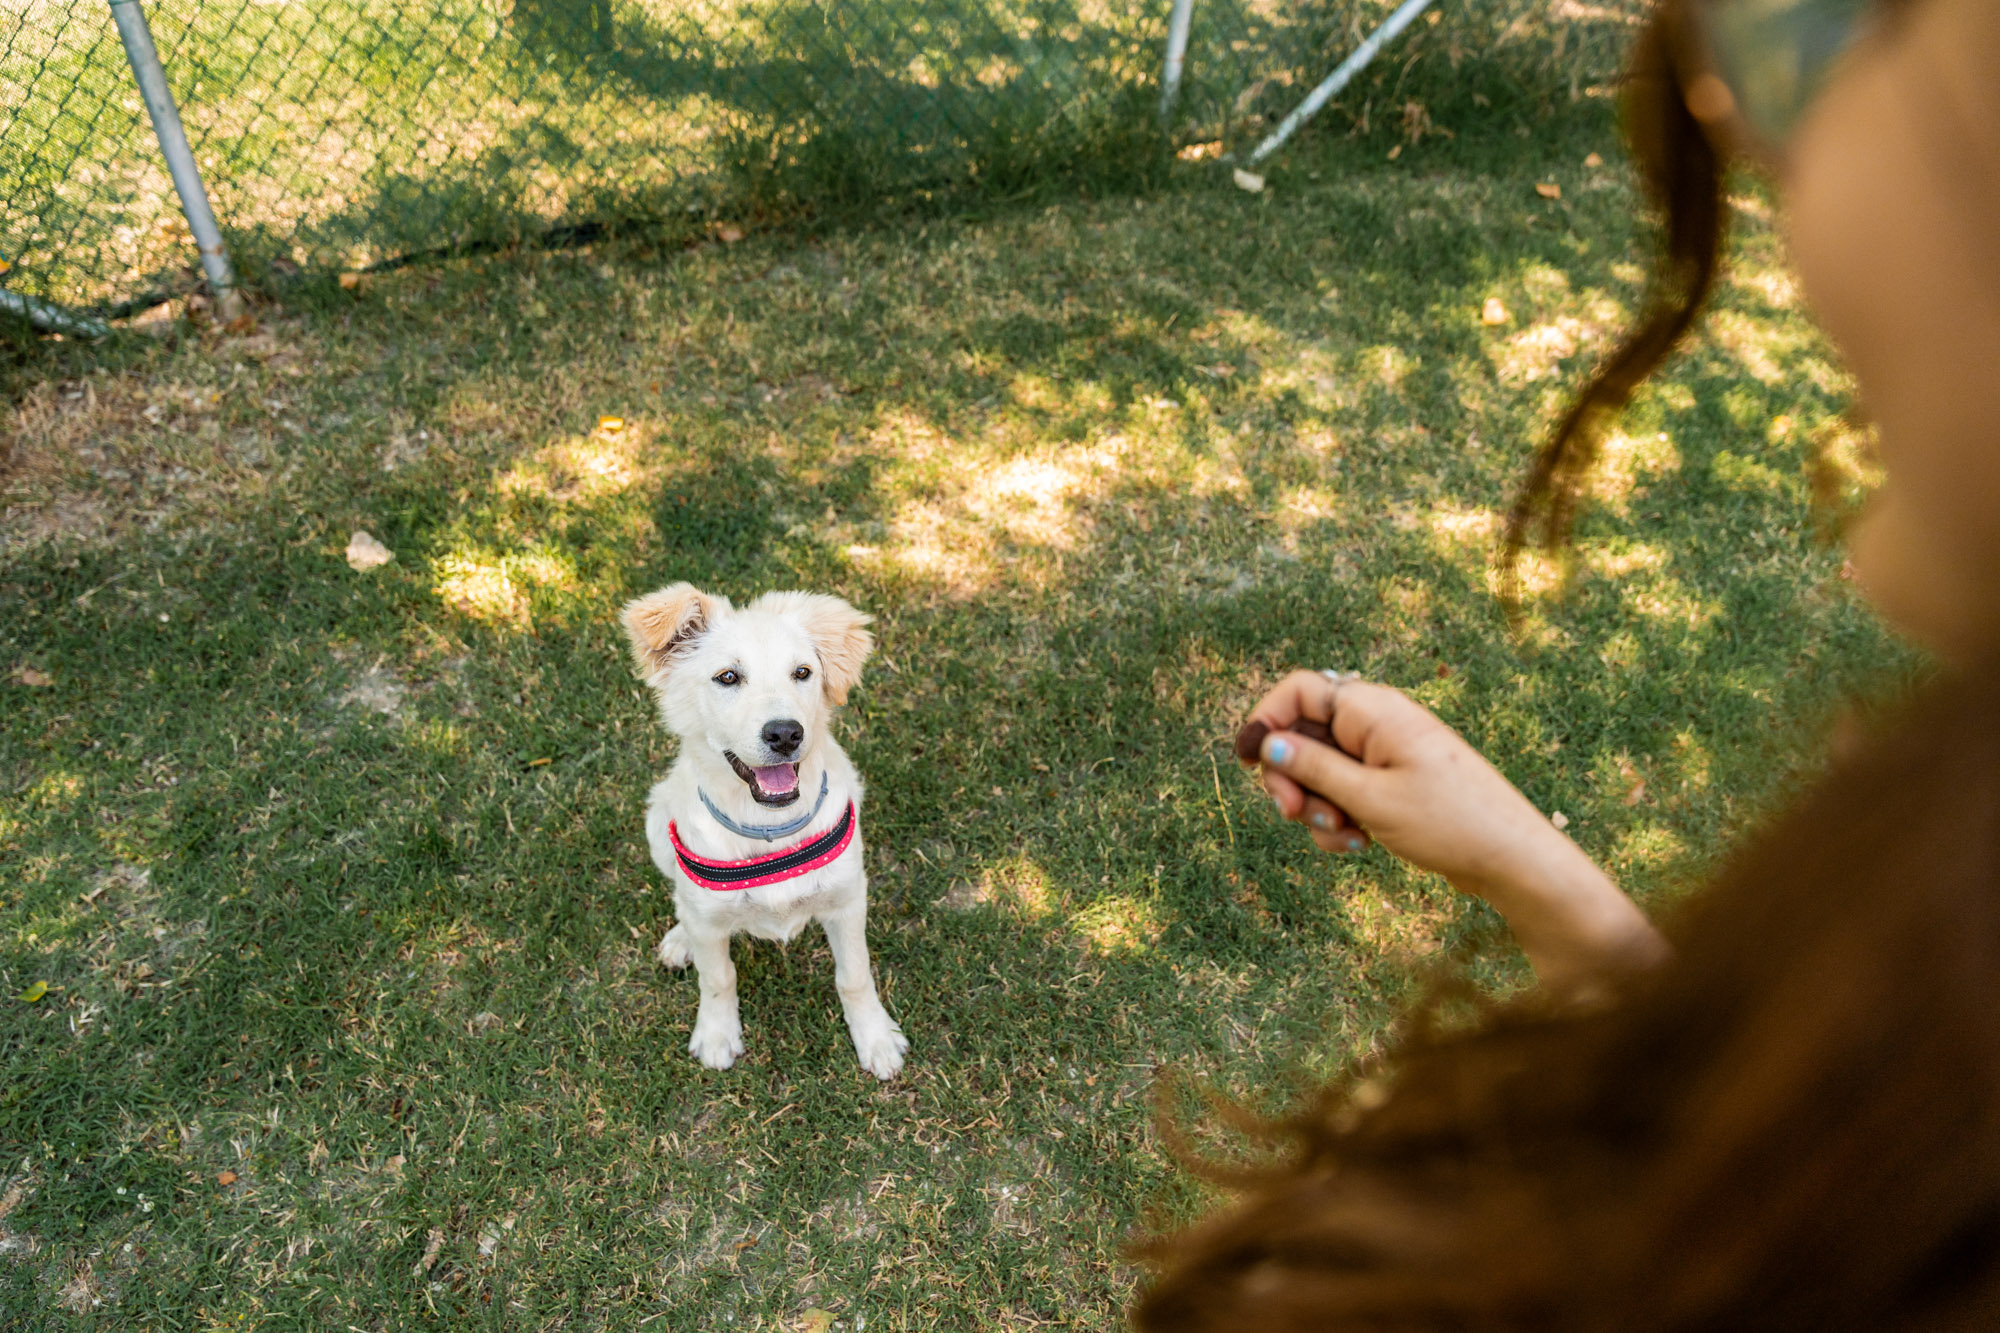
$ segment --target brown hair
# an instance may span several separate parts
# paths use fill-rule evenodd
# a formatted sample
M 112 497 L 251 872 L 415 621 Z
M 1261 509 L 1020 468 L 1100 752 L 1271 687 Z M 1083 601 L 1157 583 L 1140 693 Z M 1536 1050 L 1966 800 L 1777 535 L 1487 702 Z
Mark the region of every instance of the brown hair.
M 1987 1329 L 2000 1313 L 2000 659 L 1939 684 L 1904 719 L 1741 851 L 1713 886 L 1667 926 L 1678 956 L 1592 1009 L 1557 1010 L 1535 995 L 1494 1007 L 1473 1026 L 1410 1035 L 1376 1083 L 1329 1087 L 1293 1117 L 1253 1127 L 1281 1159 L 1268 1169 L 1217 1175 L 1246 1195 L 1233 1211 L 1140 1248 L 1157 1273 L 1132 1310 L 1145 1333 L 1367 1329 L 1675 1330 L 1702 1328 Z M 1689 328 L 1715 276 L 1723 229 L 1721 158 L 1681 100 L 1682 9 L 1668 2 L 1637 48 L 1625 106 L 1628 135 L 1666 220 L 1660 264 L 1641 323 L 1599 371 L 1539 457 L 1507 527 L 1507 574 L 1531 536 L 1561 546 L 1604 427 Z
M 1560 1012 L 1531 997 L 1499 1008 L 1473 1029 L 1415 1041 L 1398 1053 L 1376 1099 L 1334 1090 L 1265 1132 L 1288 1151 L 1233 1212 L 1146 1247 L 1160 1274 L 1133 1310 L 1139 1330 L 1469 1329 L 1990 1328 L 2000 1307 L 2000 671 L 1990 665 L 1936 689 L 1928 703 L 1753 843 L 1670 931 L 1678 957 L 1595 1010 Z
M 1628 67 L 1622 105 L 1626 138 L 1648 193 L 1664 219 L 1659 252 L 1639 320 L 1580 393 L 1534 461 L 1507 520 L 1501 565 L 1502 596 L 1510 609 L 1518 605 L 1518 560 L 1531 541 L 1553 551 L 1567 543 L 1581 486 L 1595 463 L 1605 430 L 1691 328 L 1715 281 L 1726 228 L 1722 157 L 1688 107 L 1681 90 L 1694 72 L 1687 68 L 1688 22 L 1682 3 L 1662 4 L 1638 41 Z

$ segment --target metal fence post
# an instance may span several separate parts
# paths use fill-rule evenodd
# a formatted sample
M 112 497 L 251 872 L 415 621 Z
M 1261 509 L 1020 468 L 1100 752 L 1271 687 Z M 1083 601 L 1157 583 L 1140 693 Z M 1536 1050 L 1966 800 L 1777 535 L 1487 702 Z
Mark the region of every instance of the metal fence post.
M 1174 0 L 1171 16 L 1163 75 L 1160 114 L 1163 126 L 1171 131 L 1173 114 L 1177 103 L 1185 65 L 1185 56 L 1189 38 L 1193 0 Z
M 194 159 L 139 0 L 110 0 L 110 7 L 191 232 L 195 239 L 203 268 L 224 320 L 234 318 L 241 310 L 241 299 L 224 242 Z
M 1297 129 L 1315 114 L 1358 73 L 1374 59 L 1384 45 L 1395 38 L 1431 4 L 1434 0 L 1408 0 L 1362 42 L 1336 70 L 1317 86 L 1248 157 L 1247 165 L 1256 165 L 1285 143 Z
M 112 330 L 104 321 L 70 311 L 48 302 L 0 288 L 0 309 L 27 320 L 37 327 L 58 333 L 90 338 L 108 337 Z

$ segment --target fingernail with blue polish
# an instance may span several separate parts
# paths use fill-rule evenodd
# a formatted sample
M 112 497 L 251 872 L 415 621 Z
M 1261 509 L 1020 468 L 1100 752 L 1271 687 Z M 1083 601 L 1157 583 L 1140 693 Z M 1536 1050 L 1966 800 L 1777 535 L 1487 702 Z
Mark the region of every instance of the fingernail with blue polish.
M 1331 828 L 1331 821 L 1329 815 L 1323 811 L 1313 812 L 1310 818 L 1314 826 L 1323 830 Z
M 1290 743 L 1280 738 L 1274 738 L 1266 742 L 1265 749 L 1265 756 L 1268 761 L 1275 764 L 1283 764 L 1289 761 L 1293 755 L 1293 748 Z
M 1364 846 L 1363 840 L 1359 837 L 1350 835 L 1345 841 L 1345 850 L 1352 852 L 1358 852 L 1362 850 Z

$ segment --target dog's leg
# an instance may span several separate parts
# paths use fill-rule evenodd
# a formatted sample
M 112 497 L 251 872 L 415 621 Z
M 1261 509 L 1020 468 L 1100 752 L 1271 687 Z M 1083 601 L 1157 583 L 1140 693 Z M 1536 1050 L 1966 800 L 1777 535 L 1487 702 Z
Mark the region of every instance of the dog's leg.
M 699 976 L 700 1002 L 688 1049 L 705 1066 L 717 1070 L 729 1068 L 744 1051 L 736 987 L 736 972 L 730 957 L 728 934 L 703 931 L 684 921 L 676 930 L 685 930 L 689 953 Z
M 663 937 L 656 951 L 657 960 L 668 968 L 678 969 L 687 966 L 693 957 L 686 927 L 682 924 L 676 924 Z
M 820 918 L 834 958 L 836 986 L 861 1067 L 882 1080 L 893 1078 L 902 1068 L 908 1043 L 900 1028 L 881 1003 L 873 979 L 865 936 L 865 902 Z

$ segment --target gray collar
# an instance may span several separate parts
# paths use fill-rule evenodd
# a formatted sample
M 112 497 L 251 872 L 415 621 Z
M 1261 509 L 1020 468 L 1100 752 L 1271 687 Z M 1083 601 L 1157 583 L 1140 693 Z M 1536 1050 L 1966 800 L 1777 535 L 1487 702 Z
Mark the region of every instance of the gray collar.
M 785 837 L 804 829 L 820 812 L 829 791 L 829 775 L 823 769 L 819 795 L 812 809 L 786 823 L 775 825 L 746 825 L 737 822 L 724 813 L 698 787 L 698 795 L 711 816 L 727 830 L 740 836 L 770 841 Z

